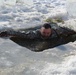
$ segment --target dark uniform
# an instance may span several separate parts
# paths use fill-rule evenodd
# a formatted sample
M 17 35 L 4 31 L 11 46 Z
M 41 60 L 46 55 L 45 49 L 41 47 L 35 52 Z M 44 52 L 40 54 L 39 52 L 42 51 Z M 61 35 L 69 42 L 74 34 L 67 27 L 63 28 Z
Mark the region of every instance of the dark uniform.
M 38 30 L 30 31 L 24 32 L 26 31 L 17 31 L 11 30 L 13 31 L 9 31 L 5 32 L 8 33 L 5 35 L 10 36 L 12 37 L 13 36 L 21 38 L 30 39 L 46 39 L 45 37 L 41 35 L 39 28 Z M 58 37 L 58 36 L 55 30 L 52 29 L 52 33 L 47 39 L 49 39 L 53 38 Z
M 13 37 L 11 36 L 16 37 L 28 39 L 46 39 L 46 38 L 43 36 L 41 34 L 39 29 L 25 32 L 26 31 L 17 31 L 10 29 L 12 30 L 8 30 L 0 33 L 0 36 L 9 36 Z M 52 29 L 52 33 L 47 39 L 58 38 L 61 37 L 66 37 L 72 34 L 76 34 L 76 32 L 73 31 L 69 29 L 60 27 L 59 29 Z

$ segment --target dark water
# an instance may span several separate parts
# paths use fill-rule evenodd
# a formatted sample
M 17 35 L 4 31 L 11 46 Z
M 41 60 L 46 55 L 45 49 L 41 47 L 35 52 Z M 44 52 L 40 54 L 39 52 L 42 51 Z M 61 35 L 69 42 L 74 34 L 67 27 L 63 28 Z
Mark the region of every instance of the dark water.
M 76 40 L 76 34 L 72 35 L 70 35 L 66 37 L 63 37 L 53 38 L 49 40 L 45 40 L 35 39 L 33 40 L 20 38 L 18 37 L 11 37 L 10 39 L 19 45 L 27 48 L 33 51 L 38 51 L 36 52 L 41 51 L 42 51 L 46 49 L 53 48 L 60 45 L 65 44 L 69 42 L 72 42 Z M 53 29 L 59 29 L 59 32 L 64 31 L 65 31 L 64 35 L 65 34 L 69 32 L 73 32 L 75 31 L 67 30 L 67 28 L 60 28 L 56 23 L 52 23 L 51 25 Z M 40 29 L 41 26 L 37 26 L 37 27 L 26 29 L 20 29 L 20 31 L 25 31 L 25 32 L 34 30 L 39 29 Z M 61 30 L 60 31 L 60 29 L 61 29 Z M 63 35 L 63 34 L 62 33 L 62 35 Z
M 71 51 L 73 53 L 75 53 L 76 47 L 72 46 L 71 44 L 67 44 L 65 43 L 67 43 L 71 41 L 75 41 L 76 39 L 76 35 L 72 35 L 66 38 L 54 38 L 50 40 L 28 40 L 15 37 L 9 38 L 12 40 L 0 38 L 0 75 L 41 75 L 43 71 L 44 74 L 46 71 L 49 72 L 52 70 L 48 70 L 48 68 L 53 69 L 54 69 L 56 65 L 60 65 L 56 67 L 58 67 L 63 65 L 62 61 L 63 62 L 65 58 L 65 57 L 70 55 Z M 55 63 L 55 66 L 50 67 L 50 65 L 54 65 Z M 40 52 L 32 52 L 34 51 L 42 51 Z M 66 44 L 65 46 L 61 44 Z M 60 46 L 58 45 L 62 45 Z M 58 47 L 56 47 L 57 45 Z M 54 48 L 55 47 L 57 48 Z M 30 51 L 31 50 L 33 51 Z M 54 64 L 51 64 L 52 63 Z
M 29 40 L 16 37 L 11 37 L 10 39 L 16 43 L 31 50 L 34 51 L 42 51 L 46 49 L 53 48 L 60 45 L 65 44 L 69 42 L 72 42 L 76 40 L 76 35 L 70 35 L 70 36 L 63 38 L 64 37 L 58 38 L 54 38 L 50 40 L 37 40 L 39 39 L 31 40 L 29 38 Z

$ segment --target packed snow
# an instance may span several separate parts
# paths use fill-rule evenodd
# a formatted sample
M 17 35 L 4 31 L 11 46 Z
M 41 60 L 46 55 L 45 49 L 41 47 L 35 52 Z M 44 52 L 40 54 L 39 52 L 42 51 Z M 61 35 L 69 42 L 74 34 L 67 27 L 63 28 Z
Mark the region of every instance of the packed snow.
M 41 52 L 35 52 L 31 51 L 28 49 L 24 47 L 22 47 L 18 45 L 12 41 L 7 38 L 0 38 L 0 75 L 76 75 L 76 41 L 72 42 L 70 42 L 67 44 L 63 45 L 50 49 L 45 50 Z M 44 23 L 47 18 L 62 18 L 64 20 L 64 24 L 60 23 L 58 23 L 58 25 L 67 27 L 71 29 L 76 31 L 76 16 L 74 8 L 76 6 L 75 3 L 76 1 L 74 0 L 41 0 L 12 0 L 12 3 L 11 0 L 0 0 L 0 31 L 3 30 L 11 28 L 15 29 L 28 28 L 41 25 Z M 74 5 L 73 8 L 71 2 L 72 1 Z M 69 4 L 71 5 L 69 8 Z M 71 10 L 71 6 L 72 8 Z M 28 2 L 25 2 L 26 1 Z M 70 12 L 71 11 L 73 12 Z

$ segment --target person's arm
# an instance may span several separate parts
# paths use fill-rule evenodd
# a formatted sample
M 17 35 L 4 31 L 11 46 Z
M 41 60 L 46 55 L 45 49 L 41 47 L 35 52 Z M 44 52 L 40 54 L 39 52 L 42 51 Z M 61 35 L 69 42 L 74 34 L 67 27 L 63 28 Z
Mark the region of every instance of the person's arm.
M 76 32 L 73 30 L 67 28 L 61 27 L 59 31 L 58 32 L 60 37 L 68 37 L 72 35 L 76 34 Z
M 0 36 L 3 37 L 8 37 L 6 36 L 15 37 L 28 39 L 33 39 L 37 38 L 37 32 L 35 31 L 27 31 L 29 32 L 19 31 L 11 30 L 9 31 L 4 31 L 0 33 Z

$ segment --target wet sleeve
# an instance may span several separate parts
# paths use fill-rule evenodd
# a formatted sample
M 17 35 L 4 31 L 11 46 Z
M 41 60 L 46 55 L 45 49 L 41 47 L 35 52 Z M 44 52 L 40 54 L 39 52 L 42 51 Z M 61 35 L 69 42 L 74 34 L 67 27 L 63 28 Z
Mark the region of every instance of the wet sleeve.
M 30 39 L 34 39 L 38 37 L 36 36 L 38 36 L 36 31 L 31 31 L 26 33 L 25 32 L 26 37 Z
M 37 36 L 37 35 L 36 31 L 27 31 L 29 32 L 21 31 L 11 31 L 7 33 L 9 34 L 8 35 L 17 37 L 21 38 L 32 39 L 36 38 Z
M 70 35 L 76 34 L 76 32 L 72 30 L 67 28 L 62 27 L 58 30 L 57 31 L 60 37 L 68 37 Z

